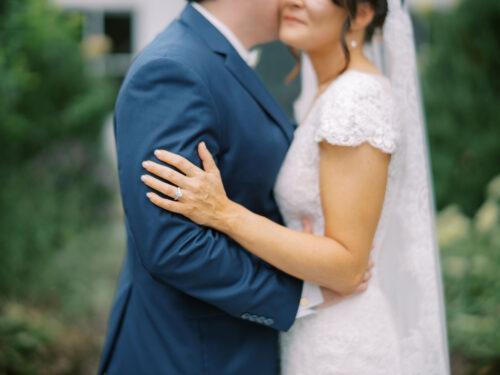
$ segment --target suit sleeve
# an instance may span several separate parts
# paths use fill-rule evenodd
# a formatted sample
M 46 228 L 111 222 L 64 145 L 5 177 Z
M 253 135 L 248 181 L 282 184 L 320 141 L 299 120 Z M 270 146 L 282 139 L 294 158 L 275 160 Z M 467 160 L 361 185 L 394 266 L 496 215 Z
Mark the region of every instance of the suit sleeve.
M 160 209 L 149 202 L 145 196 L 148 190 L 139 177 L 146 172 L 141 167 L 142 160 L 156 160 L 153 153 L 155 149 L 163 148 L 184 156 L 196 165 L 201 166 L 197 150 L 198 143 L 204 140 L 217 162 L 225 141 L 223 127 L 217 118 L 217 112 L 209 90 L 194 72 L 182 65 L 164 57 L 149 63 L 138 69 L 123 87 L 116 107 L 115 120 L 120 179 L 126 217 L 142 263 L 149 273 L 158 280 L 219 308 L 233 316 L 257 322 L 278 330 L 287 331 L 293 323 L 298 309 L 303 282 L 269 266 L 249 253 L 230 238 L 220 232 L 196 224 L 183 216 Z

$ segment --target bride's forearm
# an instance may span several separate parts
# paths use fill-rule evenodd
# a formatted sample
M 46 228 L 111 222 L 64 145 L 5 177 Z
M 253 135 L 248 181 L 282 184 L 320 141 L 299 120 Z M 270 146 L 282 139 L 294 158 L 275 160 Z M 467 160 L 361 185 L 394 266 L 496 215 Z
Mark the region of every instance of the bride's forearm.
M 341 244 L 331 238 L 295 231 L 280 225 L 262 216 L 256 214 L 238 204 L 231 201 L 216 228 L 232 238 L 249 251 L 270 264 L 295 277 L 316 283 L 341 293 L 350 293 L 357 287 L 363 276 L 366 266 Z

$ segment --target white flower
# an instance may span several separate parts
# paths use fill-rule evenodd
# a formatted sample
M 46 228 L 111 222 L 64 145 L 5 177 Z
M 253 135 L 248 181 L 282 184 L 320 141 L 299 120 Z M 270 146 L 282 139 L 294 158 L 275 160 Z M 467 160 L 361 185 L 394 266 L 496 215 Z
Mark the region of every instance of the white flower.
M 444 260 L 444 266 L 446 273 L 454 278 L 459 279 L 464 276 L 467 269 L 467 263 L 463 257 L 457 256 L 447 256 Z
M 82 49 L 85 56 L 89 59 L 94 59 L 110 52 L 112 47 L 112 42 L 110 38 L 105 35 L 99 34 L 95 34 L 97 35 L 92 35 L 88 37 L 82 41 Z
M 500 176 L 498 176 L 492 180 L 488 185 L 487 189 L 488 197 L 491 199 L 500 200 Z
M 463 214 L 457 205 L 451 205 L 446 208 L 438 215 L 437 220 L 438 239 L 440 247 L 447 246 L 467 237 L 470 230 L 470 219 Z
M 497 205 L 494 201 L 490 199 L 485 202 L 478 211 L 475 217 L 475 228 L 479 233 L 484 234 L 490 232 L 494 227 L 497 223 L 499 219 L 499 209 Z

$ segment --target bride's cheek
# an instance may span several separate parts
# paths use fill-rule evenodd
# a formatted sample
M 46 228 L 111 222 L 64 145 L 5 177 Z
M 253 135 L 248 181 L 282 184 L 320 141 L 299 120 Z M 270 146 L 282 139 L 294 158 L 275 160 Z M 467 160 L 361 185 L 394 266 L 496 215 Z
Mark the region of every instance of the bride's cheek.
M 319 12 L 326 10 L 331 4 L 331 0 L 305 0 L 304 2 L 307 8 L 308 8 L 312 11 Z

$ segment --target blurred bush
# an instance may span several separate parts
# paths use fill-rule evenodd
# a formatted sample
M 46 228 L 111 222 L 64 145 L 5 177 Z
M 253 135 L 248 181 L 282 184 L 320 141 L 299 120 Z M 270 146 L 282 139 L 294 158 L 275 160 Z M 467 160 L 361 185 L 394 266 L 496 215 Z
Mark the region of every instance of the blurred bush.
M 432 154 L 437 203 L 440 209 L 452 203 L 459 204 L 467 215 L 472 215 L 484 200 L 484 187 L 500 170 L 500 0 L 462 0 L 451 10 L 432 13 L 427 18 L 430 34 L 430 43 L 421 52 L 423 78 L 422 83 L 428 121 L 430 143 Z
M 79 17 L 65 17 L 56 9 L 48 5 L 47 0 L 3 0 L 0 17 L 0 159 L 3 163 L 24 160 L 38 155 L 41 151 L 70 138 L 95 140 L 102 123 L 103 116 L 109 108 L 110 93 L 108 88 L 99 81 L 93 79 L 87 74 L 77 38 L 81 26 Z
M 500 173 L 500 56 L 500 2 L 496 0 L 460 0 L 455 7 L 424 15 L 422 19 L 428 26 L 430 41 L 421 48 L 422 83 L 426 109 L 437 205 L 441 211 L 438 218 L 438 230 L 442 253 L 442 261 L 447 303 L 447 311 L 453 374 L 500 374 L 500 263 L 500 177 L 493 178 Z
M 455 354 L 466 358 L 486 367 L 500 364 L 500 284 L 500 175 L 488 185 L 486 199 L 472 220 L 463 214 L 458 206 L 451 206 L 442 211 L 438 218 L 439 239 L 442 252 L 442 261 L 446 288 L 448 323 L 451 348 Z M 494 374 L 483 369 L 482 374 Z M 500 370 L 497 366 L 496 371 Z
M 95 169 L 98 152 L 98 141 L 104 117 L 110 111 L 112 95 L 109 87 L 96 81 L 87 73 L 77 37 L 79 24 L 72 19 L 65 17 L 45 0 L 3 0 L 0 9 L 0 176 L 2 183 L 0 187 L 0 263 L 4 266 L 0 277 L 0 296 L 26 296 L 33 286 L 41 287 L 35 281 L 44 265 L 51 261 L 51 257 L 71 235 L 80 231 L 83 225 L 96 219 L 97 208 L 105 194 L 105 188 L 99 185 Z
M 2 268 L 0 275 L 0 374 L 66 374 L 89 373 L 93 371 L 87 368 L 89 356 L 93 361 L 97 357 L 101 336 L 95 333 L 96 298 L 100 309 L 107 308 L 115 282 L 117 261 L 122 252 L 107 253 L 115 236 L 104 223 L 111 213 L 108 202 L 112 193 L 105 183 L 108 172 L 100 160 L 100 136 L 105 116 L 110 112 L 114 92 L 104 80 L 94 78 L 88 73 L 78 38 L 81 25 L 78 17 L 64 15 L 47 0 L 1 0 L 0 5 L 0 262 Z M 111 255 L 116 256 L 111 265 L 106 259 Z M 102 280 L 108 280 L 103 288 Z
M 47 286 L 51 284 L 52 298 L 46 300 L 44 304 L 23 300 L 11 299 L 0 304 L 0 374 L 24 375 L 39 374 L 54 375 L 65 374 L 69 375 L 94 374 L 96 370 L 107 322 L 108 312 L 115 288 L 119 263 L 122 258 L 125 247 L 122 220 L 117 220 L 113 223 L 83 231 L 69 242 L 57 255 L 52 257 L 52 262 L 40 271 L 38 281 L 42 295 L 47 296 Z

